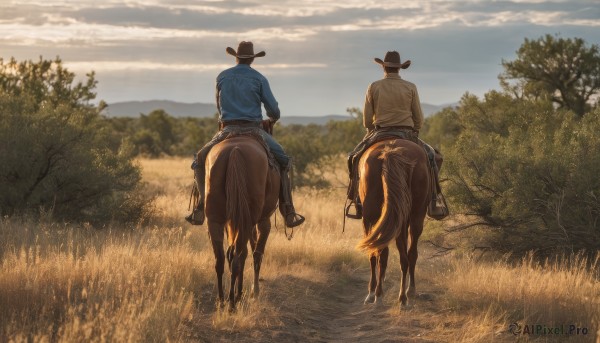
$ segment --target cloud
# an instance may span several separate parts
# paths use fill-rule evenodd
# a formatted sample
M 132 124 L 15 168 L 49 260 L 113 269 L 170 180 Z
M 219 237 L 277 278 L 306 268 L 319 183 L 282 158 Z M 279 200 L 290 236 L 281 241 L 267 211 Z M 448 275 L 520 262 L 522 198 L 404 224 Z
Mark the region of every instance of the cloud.
M 67 68 L 74 71 L 82 71 L 86 72 L 91 70 L 104 72 L 127 71 L 167 71 L 182 72 L 180 71 L 201 72 L 209 71 L 216 72 L 232 67 L 232 63 L 226 64 L 195 64 L 173 63 L 164 63 L 148 61 L 104 61 L 82 62 L 67 62 L 64 63 Z M 277 64 L 261 64 L 260 69 L 268 71 L 282 69 L 318 69 L 328 67 L 323 63 L 308 63 L 290 64 L 281 63 Z
M 140 100 L 166 96 L 179 101 L 214 101 L 214 79 L 219 71 L 234 65 L 234 58 L 225 54 L 225 46 L 236 47 L 240 40 L 253 40 L 257 51 L 266 50 L 268 56 L 255 62 L 255 67 L 270 78 L 279 101 L 294 114 L 310 112 L 341 113 L 348 106 L 361 106 L 366 86 L 381 76 L 380 67 L 372 62 L 374 57 L 382 58 L 387 50 L 400 50 L 403 59 L 411 59 L 414 63 L 402 74 L 419 86 L 422 101 L 438 104 L 457 101 L 465 91 L 482 94 L 496 85 L 502 59 L 512 59 L 524 38 L 535 39 L 545 34 L 559 33 L 566 37 L 580 37 L 593 44 L 598 44 L 597 30 L 600 25 L 600 5 L 595 1 L 576 0 L 566 1 L 490 1 L 476 0 L 454 1 L 300 0 L 208 0 L 202 1 L 180 0 L 0 0 L 0 57 L 14 56 L 21 60 L 60 56 L 70 70 L 81 72 L 97 71 L 99 97 L 108 100 Z

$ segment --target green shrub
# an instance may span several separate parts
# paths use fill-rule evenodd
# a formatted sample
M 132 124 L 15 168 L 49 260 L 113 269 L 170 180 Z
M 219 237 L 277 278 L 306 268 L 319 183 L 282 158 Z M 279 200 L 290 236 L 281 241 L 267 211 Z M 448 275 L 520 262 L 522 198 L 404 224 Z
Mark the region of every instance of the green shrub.
M 149 202 L 142 198 L 140 191 L 140 172 L 131 162 L 132 152 L 124 146 L 115 151 L 107 129 L 98 113 L 101 108 L 91 105 L 89 101 L 95 98 L 94 90 L 96 83 L 93 74 L 88 74 L 86 84 L 74 83 L 75 75 L 63 68 L 61 60 L 32 62 L 18 62 L 13 59 L 6 64 L 0 59 L 0 161 L 0 211 L 1 215 L 51 213 L 56 219 L 72 221 L 87 221 L 100 223 L 112 220 L 136 221 L 144 214 Z
M 598 109 L 582 118 L 570 111 L 555 110 L 549 102 L 538 102 L 515 99 L 505 93 L 489 92 L 482 101 L 473 96 L 465 95 L 457 112 L 457 119 L 464 128 L 448 152 L 443 171 L 450 181 L 445 187 L 455 212 L 467 214 L 489 230 L 483 239 L 489 249 L 521 256 L 533 249 L 543 256 L 578 251 L 593 253 L 600 247 L 600 201 L 597 197 L 600 193 L 600 135 L 600 110 Z

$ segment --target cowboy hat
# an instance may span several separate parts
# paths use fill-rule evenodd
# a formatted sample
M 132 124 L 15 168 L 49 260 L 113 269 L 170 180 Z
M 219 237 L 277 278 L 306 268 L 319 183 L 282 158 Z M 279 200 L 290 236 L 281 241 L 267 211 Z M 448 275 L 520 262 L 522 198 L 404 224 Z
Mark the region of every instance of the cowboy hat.
M 404 69 L 408 68 L 410 66 L 411 62 L 410 60 L 405 61 L 404 63 L 400 63 L 400 54 L 396 51 L 388 51 L 385 56 L 383 62 L 382 60 L 378 58 L 374 58 L 374 61 L 379 64 L 385 67 L 399 68 Z
M 254 55 L 253 44 L 252 42 L 241 41 L 243 42 L 240 42 L 238 47 L 237 52 L 232 48 L 227 46 L 226 51 L 227 53 L 238 58 L 243 58 L 243 59 L 247 58 L 262 57 L 266 55 L 267 54 L 263 51 L 262 51 Z

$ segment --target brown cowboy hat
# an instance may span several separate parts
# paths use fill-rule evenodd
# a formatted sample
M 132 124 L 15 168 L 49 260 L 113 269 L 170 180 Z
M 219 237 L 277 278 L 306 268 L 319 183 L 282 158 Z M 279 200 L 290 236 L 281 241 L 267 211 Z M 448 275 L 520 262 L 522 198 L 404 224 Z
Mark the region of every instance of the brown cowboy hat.
M 256 54 L 254 54 L 253 43 L 251 42 L 241 41 L 243 42 L 240 42 L 238 47 L 237 52 L 232 48 L 227 46 L 226 51 L 227 53 L 238 58 L 247 58 L 262 57 L 266 55 L 265 51 L 262 51 Z
M 374 61 L 379 64 L 385 67 L 399 68 L 404 69 L 408 68 L 410 66 L 411 62 L 412 61 L 408 60 L 401 64 L 400 55 L 397 51 L 388 51 L 385 56 L 383 62 L 382 60 L 378 58 L 374 58 Z

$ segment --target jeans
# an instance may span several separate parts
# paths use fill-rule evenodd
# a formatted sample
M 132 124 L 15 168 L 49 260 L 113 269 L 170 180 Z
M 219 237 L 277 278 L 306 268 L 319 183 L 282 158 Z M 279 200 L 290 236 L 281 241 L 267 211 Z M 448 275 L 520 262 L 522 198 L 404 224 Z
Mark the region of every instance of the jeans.
M 260 130 L 261 135 L 268 145 L 271 152 L 272 153 L 282 169 L 283 170 L 287 169 L 290 163 L 290 159 L 283 149 L 283 147 L 269 134 L 265 130 Z

